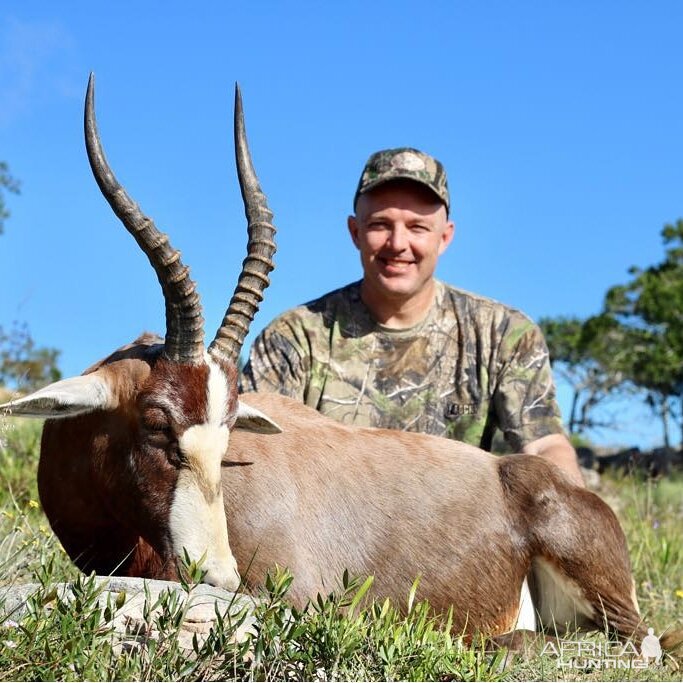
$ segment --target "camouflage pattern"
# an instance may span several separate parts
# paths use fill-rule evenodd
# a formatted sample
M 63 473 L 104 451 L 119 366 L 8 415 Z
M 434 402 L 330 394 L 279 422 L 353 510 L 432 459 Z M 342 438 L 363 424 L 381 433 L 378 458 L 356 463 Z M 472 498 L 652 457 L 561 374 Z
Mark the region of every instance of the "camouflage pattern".
M 360 195 L 388 181 L 399 179 L 410 179 L 427 186 L 440 198 L 449 212 L 450 202 L 446 173 L 441 163 L 432 157 L 418 150 L 411 148 L 397 148 L 377 152 L 369 158 L 363 170 L 354 198 L 354 209 Z
M 563 433 L 545 342 L 539 328 L 520 312 L 491 300 L 437 282 L 435 302 L 425 321 L 405 331 L 384 328 L 375 322 L 360 298 L 360 283 L 354 283 L 286 313 L 269 325 L 255 341 L 241 378 L 241 389 L 281 393 L 292 397 L 343 423 L 415 431 L 453 438 L 490 450 L 496 430 L 500 430 L 512 452 L 547 434 Z

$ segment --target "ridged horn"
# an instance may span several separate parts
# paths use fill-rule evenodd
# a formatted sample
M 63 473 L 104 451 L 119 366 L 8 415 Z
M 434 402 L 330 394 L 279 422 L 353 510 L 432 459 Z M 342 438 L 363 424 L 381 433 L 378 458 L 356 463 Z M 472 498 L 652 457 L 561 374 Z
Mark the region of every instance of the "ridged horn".
M 203 321 L 200 297 L 189 275 L 189 269 L 182 264 L 179 251 L 172 248 L 167 235 L 159 231 L 152 220 L 143 213 L 118 182 L 105 157 L 99 137 L 94 110 L 94 74 L 90 73 L 85 102 L 84 124 L 85 142 L 91 169 L 101 191 L 115 213 L 146 255 L 155 271 L 162 288 L 166 313 L 166 333 L 163 355 L 173 362 L 195 364 L 203 361 L 204 350 L 203 339 Z
M 235 96 L 234 129 L 236 162 L 238 177 L 246 214 L 248 235 L 247 254 L 233 295 L 221 325 L 209 347 L 209 353 L 231 362 L 236 362 L 252 321 L 263 298 L 263 292 L 270 283 L 268 274 L 274 267 L 272 258 L 276 250 L 274 241 L 275 229 L 271 222 L 273 215 L 267 205 L 266 197 L 262 192 L 254 169 L 247 142 L 244 122 L 242 101 L 239 87 L 236 83 Z

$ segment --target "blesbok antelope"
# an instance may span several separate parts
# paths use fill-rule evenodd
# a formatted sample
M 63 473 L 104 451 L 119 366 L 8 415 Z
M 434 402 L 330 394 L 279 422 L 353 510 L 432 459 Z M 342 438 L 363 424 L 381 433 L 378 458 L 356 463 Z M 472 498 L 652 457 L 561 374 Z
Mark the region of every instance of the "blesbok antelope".
M 374 575 L 374 595 L 403 602 L 415 578 L 421 576 L 417 595 L 439 612 L 454 606 L 454 630 L 496 635 L 543 625 L 606 627 L 624 637 L 643 636 L 624 533 L 611 509 L 595 495 L 571 484 L 559 470 L 541 458 L 528 455 L 497 457 L 462 443 L 420 434 L 343 426 L 294 401 L 278 395 L 237 395 L 235 361 L 268 281 L 274 251 L 272 217 L 256 178 L 246 142 L 239 91 L 236 95 L 235 124 L 237 169 L 248 221 L 248 254 L 228 311 L 215 338 L 205 351 L 200 298 L 178 253 L 119 185 L 103 154 L 95 121 L 92 76 L 85 100 L 85 140 L 91 166 L 102 193 L 151 262 L 161 284 L 166 305 L 166 339 L 144 335 L 88 369 L 82 376 L 63 380 L 3 406 L 7 414 L 46 417 L 38 476 L 41 501 L 52 527 L 73 560 L 82 570 L 157 578 L 177 578 L 177 558 L 186 549 L 195 558 L 205 554 L 206 581 L 235 590 L 242 579 L 247 589 L 257 589 L 276 562 L 294 573 L 290 598 L 296 605 L 333 588 L 345 568 L 354 576 Z M 530 574 L 532 605 L 525 581 Z

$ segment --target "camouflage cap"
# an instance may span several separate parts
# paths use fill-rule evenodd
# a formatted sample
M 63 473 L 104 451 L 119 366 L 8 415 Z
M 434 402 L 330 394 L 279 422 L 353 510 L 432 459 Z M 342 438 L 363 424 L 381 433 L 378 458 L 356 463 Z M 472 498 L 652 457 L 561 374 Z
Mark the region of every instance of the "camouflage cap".
M 446 173 L 442 164 L 434 158 L 416 149 L 404 147 L 376 152 L 369 158 L 363 170 L 354 198 L 354 208 L 360 195 L 386 182 L 398 179 L 406 179 L 413 180 L 424 185 L 433 191 L 444 204 L 448 213 L 450 206 L 450 201 Z

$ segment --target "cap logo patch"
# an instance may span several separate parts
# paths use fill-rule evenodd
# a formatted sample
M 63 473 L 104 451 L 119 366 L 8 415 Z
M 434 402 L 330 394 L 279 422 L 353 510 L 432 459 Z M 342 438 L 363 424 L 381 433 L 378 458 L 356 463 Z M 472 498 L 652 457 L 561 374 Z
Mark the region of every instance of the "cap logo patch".
M 404 152 L 399 154 L 398 154 L 391 159 L 391 167 L 397 170 L 414 171 L 421 171 L 426 169 L 424 160 L 418 156 L 410 152 Z

